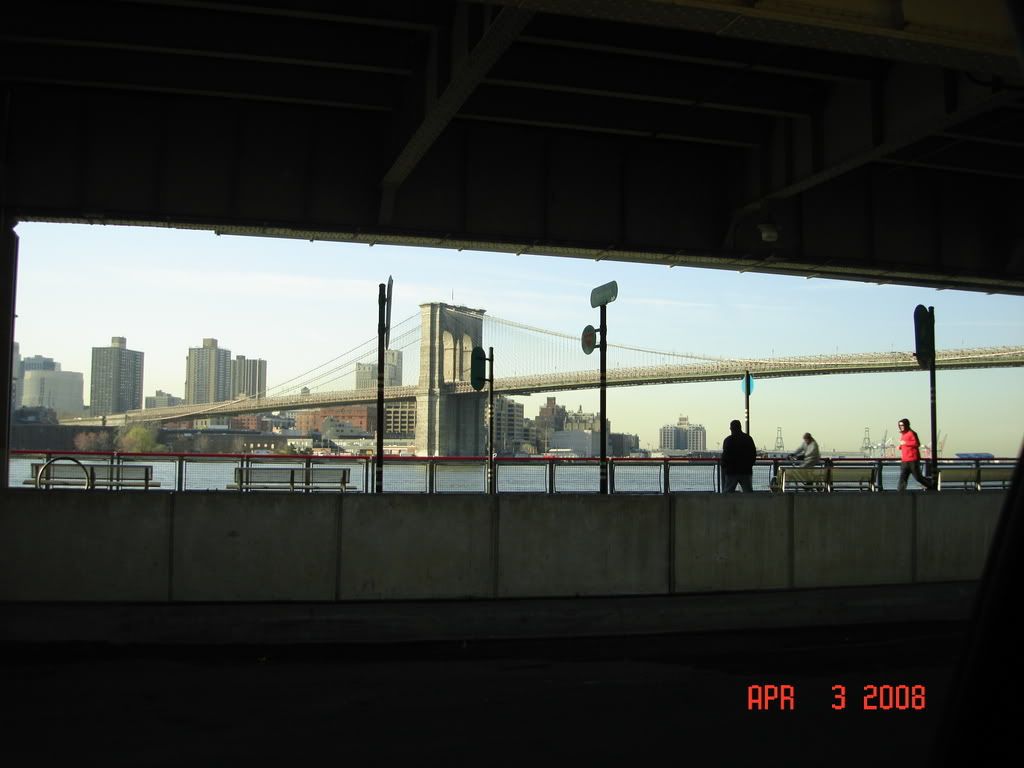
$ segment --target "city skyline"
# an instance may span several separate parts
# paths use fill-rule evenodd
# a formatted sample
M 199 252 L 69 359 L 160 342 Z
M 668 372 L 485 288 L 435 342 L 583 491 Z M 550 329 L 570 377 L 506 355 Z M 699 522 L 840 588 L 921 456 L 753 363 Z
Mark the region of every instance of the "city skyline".
M 204 231 L 36 224 L 19 224 L 20 253 L 16 335 L 23 354 L 41 354 L 61 361 L 66 370 L 88 370 L 83 353 L 127 327 L 146 357 L 144 391 L 183 394 L 180 363 L 184 338 L 226 338 L 233 348 L 257 349 L 274 367 L 269 389 L 376 335 L 376 284 L 395 276 L 395 320 L 414 314 L 420 302 L 436 300 L 485 308 L 489 313 L 573 334 L 597 320 L 588 302 L 590 289 L 613 278 L 619 282 L 619 300 L 609 307 L 610 341 L 729 357 L 750 357 L 914 349 L 912 313 L 917 302 L 936 307 L 939 348 L 1024 344 L 1024 298 L 756 274 L 529 256 L 217 236 Z M 759 447 L 772 449 L 778 427 L 792 446 L 808 428 L 818 436 L 824 450 L 858 449 L 866 426 L 876 442 L 906 415 L 923 434 L 928 431 L 927 373 L 909 372 L 759 381 L 751 400 L 751 430 Z M 1021 368 L 951 372 L 938 375 L 939 435 L 949 437 L 946 452 L 978 450 L 1016 456 L 1024 429 L 1024 411 L 1011 393 L 1024 388 Z M 740 382 L 609 389 L 609 419 L 622 431 L 639 434 L 643 447 L 657 447 L 659 429 L 682 412 L 706 427 L 708 448 L 718 447 L 731 418 L 743 418 Z M 160 288 L 118 291 L 116 301 L 106 301 L 111 273 L 135 275 Z M 560 402 L 597 411 L 597 390 L 557 394 Z M 75 313 L 77 327 L 53 334 L 51 316 L 54 305 Z M 521 397 L 528 418 L 537 413 L 544 396 Z M 88 275 L 77 275 L 71 264 L 94 263 Z M 374 274 L 368 274 L 366 253 L 372 253 Z

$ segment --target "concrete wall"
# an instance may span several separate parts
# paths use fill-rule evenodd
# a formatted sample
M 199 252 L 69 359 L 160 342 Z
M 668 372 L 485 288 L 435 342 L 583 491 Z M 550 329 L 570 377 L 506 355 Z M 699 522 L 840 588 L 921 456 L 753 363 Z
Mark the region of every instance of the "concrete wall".
M 281 493 L 45 491 L 16 488 L 0 492 L 0 601 L 206 602 L 380 600 L 655 595 L 974 580 L 980 576 L 1004 497 L 1001 492 L 784 494 L 675 494 L 671 496 L 515 495 L 314 495 Z
M 790 550 L 791 507 L 792 495 L 695 493 L 673 495 L 674 531 L 674 589 L 678 592 L 699 592 L 785 588 L 792 585 Z
M 169 597 L 171 513 L 171 494 L 17 490 L 6 491 L 0 498 L 0 600 L 36 601 L 166 601 Z
M 353 495 L 344 499 L 342 513 L 338 597 L 343 600 L 366 599 L 470 598 L 492 596 L 494 591 L 494 555 L 493 548 L 495 499 L 484 496 L 432 496 L 386 495 L 379 498 Z
M 669 506 L 663 497 L 595 496 L 510 496 L 499 496 L 498 577 L 498 595 L 504 597 L 652 594 L 667 593 L 669 581 Z
M 223 601 L 332 600 L 336 598 L 336 567 L 338 544 L 338 500 L 334 496 L 275 493 L 262 494 L 257 505 L 247 495 L 220 492 L 175 493 L 171 567 L 171 599 L 186 601 Z

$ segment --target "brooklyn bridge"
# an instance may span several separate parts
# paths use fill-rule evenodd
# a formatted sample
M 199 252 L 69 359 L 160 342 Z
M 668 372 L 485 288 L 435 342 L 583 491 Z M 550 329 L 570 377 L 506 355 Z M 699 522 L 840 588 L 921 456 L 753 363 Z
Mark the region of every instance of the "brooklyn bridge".
M 449 455 L 478 454 L 483 451 L 483 423 L 486 395 L 470 385 L 470 358 L 473 347 L 493 347 L 496 360 L 493 388 L 496 394 L 519 395 L 597 388 L 600 382 L 597 361 L 584 355 L 579 337 L 488 315 L 485 310 L 440 303 L 427 303 L 420 306 L 420 313 L 393 325 L 390 349 L 402 354 L 403 365 L 384 393 L 386 403 L 415 402 L 415 446 L 419 455 Z M 757 358 L 734 358 L 657 350 L 622 344 L 609 344 L 608 387 L 739 380 L 746 372 L 757 378 L 910 371 L 920 370 L 913 352 L 901 351 Z M 142 422 L 163 422 L 374 403 L 378 392 L 355 375 L 359 366 L 376 365 L 376 338 L 269 390 L 265 395 L 217 402 L 138 410 L 73 423 L 117 425 Z M 1024 346 L 937 350 L 936 365 L 939 370 L 1024 366 Z

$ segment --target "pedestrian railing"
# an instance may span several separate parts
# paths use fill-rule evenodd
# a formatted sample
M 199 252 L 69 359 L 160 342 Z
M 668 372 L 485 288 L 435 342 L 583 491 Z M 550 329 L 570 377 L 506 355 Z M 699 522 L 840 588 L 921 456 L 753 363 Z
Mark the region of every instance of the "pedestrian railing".
M 372 456 L 334 455 L 151 453 L 69 452 L 14 450 L 10 458 L 10 486 L 35 486 L 40 466 L 62 459 L 104 468 L 104 477 L 130 477 L 135 470 L 146 472 L 146 483 L 70 483 L 59 487 L 97 491 L 137 489 L 159 491 L 218 491 L 249 492 L 251 484 L 240 484 L 237 478 L 251 476 L 255 468 L 301 471 L 304 478 L 345 474 L 345 492 L 374 493 L 374 460 Z M 614 458 L 609 460 L 609 492 L 617 495 L 721 492 L 721 475 L 717 458 L 666 457 L 662 458 Z M 432 457 L 386 456 L 383 465 L 383 491 L 389 493 L 433 494 L 488 493 L 490 465 L 486 457 Z M 534 493 L 599 493 L 600 473 L 599 458 L 499 457 L 494 462 L 494 489 L 499 494 Z M 939 474 L 945 473 L 944 490 L 1004 488 L 1016 465 L 1016 458 L 998 459 L 940 459 Z M 861 475 L 856 470 L 870 471 L 873 483 L 846 487 L 850 490 L 896 490 L 901 465 L 897 459 L 829 459 L 831 470 Z M 754 491 L 782 491 L 781 470 L 793 465 L 780 458 L 760 459 L 753 468 Z M 998 477 L 1002 483 L 950 482 L 961 474 L 972 479 Z M 296 483 L 296 491 L 310 490 L 310 482 Z M 39 487 L 58 487 L 44 477 Z M 786 485 L 804 491 L 804 482 Z M 920 487 L 911 479 L 909 489 Z

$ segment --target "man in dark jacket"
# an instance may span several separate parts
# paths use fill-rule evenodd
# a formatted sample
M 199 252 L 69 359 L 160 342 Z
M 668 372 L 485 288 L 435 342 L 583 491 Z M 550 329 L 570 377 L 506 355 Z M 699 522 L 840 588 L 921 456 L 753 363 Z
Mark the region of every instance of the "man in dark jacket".
M 734 419 L 730 424 L 730 435 L 724 439 L 721 463 L 723 478 L 723 493 L 733 492 L 738 483 L 745 493 L 753 492 L 752 483 L 752 474 L 753 466 L 756 460 L 756 447 L 752 438 L 743 432 L 740 421 Z

